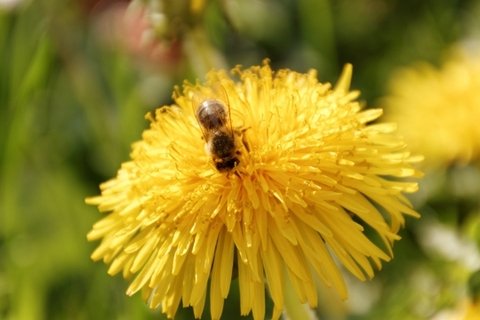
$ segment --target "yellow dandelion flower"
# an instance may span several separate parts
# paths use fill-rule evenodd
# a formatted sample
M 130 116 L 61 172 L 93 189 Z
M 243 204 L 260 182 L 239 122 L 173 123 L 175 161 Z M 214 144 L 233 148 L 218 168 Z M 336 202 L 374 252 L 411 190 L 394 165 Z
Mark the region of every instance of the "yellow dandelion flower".
M 363 110 L 356 100 L 358 92 L 350 92 L 351 66 L 347 65 L 336 87 L 318 81 L 314 70 L 303 75 L 286 69 L 275 72 L 265 63 L 243 70 L 238 67 L 233 70 L 235 81 L 224 71 L 210 71 L 205 85 L 187 83 L 174 93 L 175 105 L 159 108 L 149 119 L 152 125 L 133 146 L 131 160 L 123 164 L 115 178 L 101 185 L 101 195 L 86 200 L 109 214 L 93 226 L 88 239 L 102 241 L 91 257 L 109 264 L 109 274 L 123 273 L 124 278 L 132 278 L 128 295 L 141 291 L 151 308 L 161 307 L 168 317 L 174 317 L 181 300 L 183 306 L 192 306 L 196 318 L 202 316 L 208 288 L 212 319 L 219 319 L 233 278 L 238 274 L 241 315 L 252 313 L 255 319 L 265 318 L 265 294 L 267 289 L 274 304 L 273 318 L 278 318 L 283 310 L 286 280 L 301 302 L 314 307 L 318 303 L 315 282 L 318 278 L 346 298 L 347 292 L 340 265 L 361 280 L 373 277 L 375 270 L 392 257 L 391 247 L 406 215 L 419 217 L 403 194 L 417 191 L 417 183 L 396 179 L 420 175 L 411 164 L 419 159 L 411 156 L 403 142 L 394 133 L 395 125 L 383 123 L 368 125 L 382 114 L 380 109 Z M 229 105 L 229 114 L 207 119 L 217 132 L 205 130 L 202 116 L 196 109 L 198 97 L 208 97 L 207 102 L 200 103 L 209 111 Z M 231 148 L 215 153 L 214 136 L 226 133 L 233 141 Z M 384 244 L 377 244 L 366 236 L 366 228 L 375 231 Z M 233 132 L 223 119 L 228 118 Z
M 478 92 L 480 85 L 480 56 L 473 58 L 457 50 L 439 70 L 425 63 L 417 66 L 404 69 L 392 78 L 390 93 L 384 103 L 389 112 L 387 119 L 398 123 L 400 132 L 414 151 L 424 154 L 426 158 L 425 163 L 435 167 L 446 165 L 453 162 L 466 163 L 480 159 L 480 127 L 478 123 L 480 116 L 480 96 Z

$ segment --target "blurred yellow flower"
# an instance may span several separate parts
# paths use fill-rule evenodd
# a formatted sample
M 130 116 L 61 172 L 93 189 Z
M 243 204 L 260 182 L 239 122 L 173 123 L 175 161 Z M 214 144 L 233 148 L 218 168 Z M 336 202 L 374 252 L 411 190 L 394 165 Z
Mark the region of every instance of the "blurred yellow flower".
M 432 318 L 432 320 L 480 320 L 480 301 L 470 300 L 472 299 L 465 298 L 458 303 L 454 308 L 449 310 L 445 310 L 441 312 L 437 315 Z
M 190 9 L 192 13 L 197 14 L 201 13 L 204 9 L 206 7 L 207 1 L 208 0 L 191 0 L 190 3 Z
M 465 320 L 480 320 L 480 301 L 468 301 L 467 304 L 464 318 L 461 319 Z
M 386 119 L 398 123 L 400 132 L 413 151 L 421 153 L 426 157 L 425 163 L 434 167 L 447 165 L 453 162 L 466 163 L 472 161 L 479 160 L 480 152 L 480 97 L 479 93 L 480 83 L 480 56 L 474 57 L 468 55 L 457 50 L 439 70 L 427 63 L 404 69 L 392 77 L 391 87 L 389 96 L 385 99 L 384 104 L 388 111 Z
M 283 310 L 286 282 L 293 288 L 300 302 L 317 306 L 316 278 L 335 289 L 343 299 L 347 297 L 347 291 L 340 268 L 340 264 L 359 279 L 365 280 L 374 276 L 374 271 L 391 258 L 393 242 L 399 239 L 398 233 L 406 215 L 419 217 L 403 194 L 417 191 L 417 182 L 400 181 L 395 178 L 416 177 L 420 175 L 411 164 L 419 159 L 411 156 L 403 142 L 394 134 L 395 125 L 385 123 L 367 125 L 381 115 L 381 109 L 361 110 L 356 91 L 349 92 L 352 69 L 347 64 L 336 87 L 318 82 L 315 70 L 302 74 L 285 69 L 275 72 L 266 64 L 247 69 L 235 68 L 231 78 L 226 71 L 210 71 L 205 85 L 187 83 L 174 93 L 175 105 L 160 108 L 149 118 L 151 125 L 141 140 L 133 145 L 132 160 L 124 163 L 115 178 L 101 185 L 101 195 L 86 200 L 109 214 L 94 225 L 87 239 L 102 241 L 91 257 L 109 264 L 109 275 L 122 271 L 125 278 L 133 278 L 127 293 L 131 295 L 141 290 L 151 308 L 161 307 L 168 317 L 174 317 L 179 305 L 192 306 L 196 318 L 201 317 L 209 291 L 211 318 L 219 319 L 233 279 L 238 276 L 242 316 L 251 312 L 256 320 L 265 318 L 265 291 L 266 287 L 274 304 L 273 318 L 278 318 Z M 200 96 L 230 107 L 235 153 L 228 162 L 219 162 L 205 148 L 204 134 L 195 115 Z M 375 231 L 384 244 L 373 243 L 365 233 L 366 229 Z

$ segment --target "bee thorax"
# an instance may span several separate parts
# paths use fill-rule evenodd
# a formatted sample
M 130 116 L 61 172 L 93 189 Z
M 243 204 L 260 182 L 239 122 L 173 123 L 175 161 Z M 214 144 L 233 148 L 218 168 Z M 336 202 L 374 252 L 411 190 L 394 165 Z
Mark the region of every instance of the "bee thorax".
M 198 107 L 197 112 L 197 117 L 202 126 L 207 130 L 213 130 L 223 128 L 226 124 L 227 120 L 227 116 L 224 105 L 219 102 L 215 100 L 206 100 Z

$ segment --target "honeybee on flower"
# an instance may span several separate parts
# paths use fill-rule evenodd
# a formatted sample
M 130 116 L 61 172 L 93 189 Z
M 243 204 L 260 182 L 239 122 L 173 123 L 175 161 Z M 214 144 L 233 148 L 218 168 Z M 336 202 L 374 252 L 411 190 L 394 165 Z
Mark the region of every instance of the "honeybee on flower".
M 211 155 L 215 168 L 220 172 L 224 172 L 231 173 L 240 163 L 239 157 L 241 154 L 239 147 L 238 137 L 242 138 L 245 130 L 234 130 L 230 120 L 230 109 L 227 96 L 223 95 L 223 100 L 210 98 L 204 98 L 196 97 L 200 102 L 195 104 L 196 108 L 195 115 L 202 130 L 204 138 L 206 142 L 206 151 Z M 245 139 L 240 139 L 241 143 L 243 144 L 243 148 L 248 150 L 248 145 Z
M 153 116 L 149 114 L 150 127 L 134 145 L 130 160 L 123 164 L 115 178 L 102 184 L 100 195 L 86 200 L 109 214 L 94 225 L 88 236 L 88 240 L 102 240 L 91 258 L 110 264 L 109 274 L 121 273 L 132 281 L 127 291 L 129 295 L 142 291 L 151 308 L 160 308 L 169 317 L 174 317 L 180 304 L 193 307 L 194 317 L 201 318 L 208 292 L 212 319 L 219 319 L 233 279 L 233 269 L 237 270 L 242 316 L 252 312 L 255 319 L 265 318 L 265 295 L 267 291 L 274 304 L 272 318 L 279 318 L 283 311 L 286 286 L 293 287 L 299 301 L 315 307 L 317 303 L 316 278 L 331 287 L 343 298 L 347 298 L 347 290 L 339 264 L 362 281 L 371 278 L 383 262 L 391 259 L 393 242 L 399 239 L 398 231 L 405 222 L 405 215 L 419 217 L 403 193 L 416 192 L 418 183 L 396 179 L 421 176 L 412 164 L 420 160 L 410 154 L 402 140 L 394 133 L 396 125 L 386 123 L 368 124 L 381 116 L 381 109 L 363 109 L 356 100 L 358 92 L 349 90 L 352 71 L 350 64 L 346 66 L 336 86 L 319 82 L 315 70 L 302 74 L 286 69 L 274 72 L 267 62 L 260 66 L 233 69 L 237 82 L 223 70 L 209 72 L 205 84 L 186 84 L 174 92 L 175 105 L 158 109 Z M 365 229 L 374 230 L 383 242 L 378 244 L 366 235 Z M 226 98 L 212 93 L 219 84 L 224 89 Z M 208 97 L 196 104 L 195 96 Z M 223 148 L 215 146 L 215 139 L 222 141 Z

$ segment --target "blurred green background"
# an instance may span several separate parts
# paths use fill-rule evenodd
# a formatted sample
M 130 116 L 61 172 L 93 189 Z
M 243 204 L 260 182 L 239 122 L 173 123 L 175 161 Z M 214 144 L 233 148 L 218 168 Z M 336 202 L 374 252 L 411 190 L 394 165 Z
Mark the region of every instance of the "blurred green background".
M 122 161 L 127 161 L 131 143 L 139 139 L 147 124 L 144 115 L 158 106 L 171 103 L 172 88 L 186 79 L 200 78 L 212 66 L 230 68 L 237 64 L 259 64 L 267 56 L 275 68 L 288 67 L 302 72 L 312 68 L 318 69 L 320 81 L 335 82 L 344 63 L 351 62 L 354 66 L 353 88 L 363 91 L 361 98 L 373 107 L 386 94 L 388 80 L 397 68 L 422 60 L 438 65 L 452 44 L 467 39 L 478 39 L 480 34 L 480 1 L 320 0 L 290 0 L 156 1 L 144 1 L 148 9 L 157 8 L 153 15 L 154 28 L 148 29 L 135 12 L 142 2 L 79 0 L 0 0 L 0 319 L 161 319 L 160 311 L 150 311 L 138 295 L 128 298 L 124 293 L 128 284 L 120 277 L 109 277 L 104 264 L 91 262 L 89 256 L 98 243 L 87 243 L 86 234 L 101 215 L 95 208 L 84 205 L 84 198 L 98 193 L 98 184 L 114 176 Z M 410 219 L 401 234 L 404 239 L 395 245 L 395 258 L 369 283 L 350 281 L 351 298 L 345 305 L 327 300 L 318 309 L 321 319 L 433 319 L 444 310 L 455 309 L 468 290 L 467 279 L 478 265 L 480 176 L 478 165 L 450 166 L 426 176 L 423 189 L 412 199 L 424 218 L 418 221 Z M 234 286 L 223 314 L 225 319 L 239 318 Z M 433 232 L 440 246 L 421 238 Z M 191 312 L 182 309 L 177 318 L 191 319 Z M 203 9 L 192 13 L 192 7 L 199 4 Z

